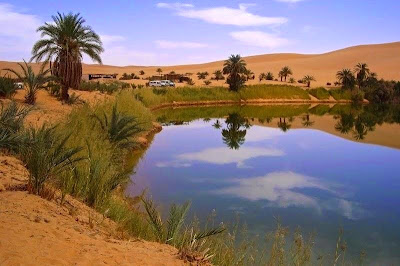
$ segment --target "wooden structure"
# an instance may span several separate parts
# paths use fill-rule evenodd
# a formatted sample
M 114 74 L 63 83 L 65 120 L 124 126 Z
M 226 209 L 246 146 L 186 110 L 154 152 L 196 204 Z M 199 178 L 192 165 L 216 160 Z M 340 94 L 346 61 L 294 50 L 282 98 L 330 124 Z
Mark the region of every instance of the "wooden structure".
M 86 74 L 82 75 L 82 80 L 88 81 L 98 79 L 116 79 L 118 75 L 119 74 Z

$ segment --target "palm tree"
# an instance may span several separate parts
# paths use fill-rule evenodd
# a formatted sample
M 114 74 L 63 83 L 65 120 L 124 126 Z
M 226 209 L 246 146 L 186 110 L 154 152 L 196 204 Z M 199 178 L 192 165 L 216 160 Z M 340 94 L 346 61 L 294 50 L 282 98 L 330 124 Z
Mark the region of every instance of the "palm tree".
M 156 71 L 160 76 L 161 78 L 161 73 L 164 71 L 160 68 L 159 67 Z
M 307 84 L 307 87 L 310 87 L 311 81 L 315 81 L 315 78 L 314 77 L 310 75 L 307 75 L 303 77 L 303 82 Z
M 286 118 L 284 117 L 282 122 L 282 118 L 280 118 L 279 122 L 277 124 L 280 129 L 284 132 L 286 132 L 291 128 L 291 124 L 290 124 L 286 122 Z
M 239 149 L 241 145 L 245 142 L 245 137 L 247 133 L 247 130 L 250 126 L 247 120 L 239 114 L 237 113 L 233 113 L 228 115 L 228 117 L 225 122 L 227 126 L 227 128 L 222 130 L 223 142 L 231 149 L 235 149 L 235 150 Z
M 228 60 L 225 61 L 223 71 L 224 74 L 228 74 L 227 83 L 229 84 L 230 90 L 234 91 L 238 91 L 243 85 L 245 82 L 245 75 L 247 71 L 246 66 L 246 62 L 242 59 L 240 55 L 231 55 Z
M 278 75 L 279 76 L 281 83 L 283 80 L 284 74 L 282 70 L 281 70 Z
M 353 89 L 355 84 L 355 79 L 354 75 L 350 69 L 344 69 L 342 70 L 337 72 L 336 76 L 339 81 L 342 85 L 343 88 L 348 89 Z
M 293 73 L 291 69 L 289 68 L 291 67 L 286 66 L 282 68 L 281 73 L 284 78 L 285 78 L 285 83 L 286 81 L 288 76 L 293 75 Z
M 260 83 L 263 79 L 266 79 L 266 74 L 264 73 L 260 73 L 259 78 Z
M 247 82 L 249 79 L 254 79 L 254 72 L 253 72 L 249 69 L 247 69 L 245 74 Z
M 305 127 L 309 127 L 313 125 L 314 123 L 314 121 L 310 121 L 310 115 L 308 114 L 307 113 L 304 117 L 303 115 L 302 122 L 303 120 L 302 125 Z
M 99 36 L 88 26 L 84 26 L 85 20 L 81 17 L 79 13 L 75 14 L 70 13 L 66 15 L 58 12 L 57 16 L 52 16 L 53 22 L 47 23 L 36 30 L 41 33 L 42 39 L 36 42 L 32 50 L 32 60 L 41 61 L 44 59 L 44 63 L 50 62 L 50 68 L 53 75 L 57 77 L 62 85 L 61 99 L 65 101 L 69 99 L 68 88 L 79 88 L 82 76 L 82 60 L 83 54 L 88 55 L 93 61 L 101 64 L 102 62 L 100 55 L 103 51 L 102 43 Z
M 222 126 L 221 122 L 218 120 L 216 120 L 216 121 L 213 125 L 214 128 L 216 129 L 220 129 Z
M 42 64 L 38 74 L 35 73 L 30 65 L 24 60 L 24 64 L 18 63 L 22 71 L 22 74 L 12 69 L 3 69 L 10 72 L 17 76 L 17 78 L 21 80 L 24 84 L 26 91 L 25 99 L 25 103 L 31 104 L 35 104 L 36 100 L 36 95 L 39 89 L 45 88 L 45 84 L 55 78 L 49 75 L 50 69 L 45 70 L 46 65 Z
M 217 70 L 213 72 L 214 76 L 214 79 L 218 81 L 218 80 L 222 80 L 225 79 L 221 70 Z
M 272 72 L 267 72 L 266 76 L 266 80 L 273 80 L 274 78 L 274 76 Z
M 365 63 L 358 63 L 355 67 L 354 71 L 356 74 L 357 81 L 359 88 L 364 87 L 365 82 L 367 79 L 370 73 L 370 70 L 367 64 Z

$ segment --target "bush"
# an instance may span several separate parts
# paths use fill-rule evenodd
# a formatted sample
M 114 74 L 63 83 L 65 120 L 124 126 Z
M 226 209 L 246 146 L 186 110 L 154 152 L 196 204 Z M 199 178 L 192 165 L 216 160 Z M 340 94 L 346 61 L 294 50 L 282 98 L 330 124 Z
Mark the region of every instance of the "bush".
M 79 90 L 86 91 L 98 91 L 104 93 L 111 94 L 117 91 L 128 88 L 131 86 L 128 83 L 116 81 L 108 82 L 102 82 L 96 81 L 98 82 L 88 81 L 82 81 L 80 85 Z
M 329 90 L 329 92 L 334 99 L 337 100 L 351 100 L 352 96 L 351 92 L 349 90 L 339 89 L 331 89 L 333 90 Z
M 289 81 L 289 83 L 293 84 L 297 82 L 296 81 L 294 78 L 290 78 Z
M 21 158 L 29 172 L 28 188 L 30 192 L 41 195 L 45 184 L 52 180 L 65 171 L 70 170 L 70 166 L 82 158 L 74 157 L 82 148 L 67 148 L 66 146 L 69 136 L 65 136 L 63 137 L 57 134 L 54 127 L 47 127 L 45 125 L 38 129 L 31 128 L 27 133 L 26 137 L 29 142 L 29 147 L 23 148 L 21 151 Z
M 274 78 L 274 77 L 273 73 L 269 72 L 266 74 L 266 80 L 268 80 L 272 81 Z
M 10 98 L 14 95 L 16 94 L 16 87 L 14 83 L 14 80 L 9 77 L 1 77 L 0 75 L 0 97 L 5 97 Z
M 330 86 L 333 85 L 329 82 L 328 81 L 326 85 L 328 86 Z
M 351 93 L 351 99 L 353 103 L 359 104 L 363 102 L 364 98 L 364 93 L 360 91 L 356 91 Z
M 398 90 L 396 86 L 400 86 L 393 82 L 381 80 L 377 82 L 372 86 L 366 88 L 366 97 L 370 102 L 379 104 L 384 103 L 388 103 L 393 101 L 396 95 L 396 90 Z
M 309 94 L 310 94 L 318 99 L 322 100 L 326 100 L 330 98 L 330 94 L 329 91 L 322 87 L 317 88 L 311 89 L 308 90 Z
M 205 80 L 204 83 L 206 86 L 210 85 L 212 82 L 209 80 Z
M 300 80 L 297 81 L 298 83 L 303 84 L 304 81 L 300 79 Z

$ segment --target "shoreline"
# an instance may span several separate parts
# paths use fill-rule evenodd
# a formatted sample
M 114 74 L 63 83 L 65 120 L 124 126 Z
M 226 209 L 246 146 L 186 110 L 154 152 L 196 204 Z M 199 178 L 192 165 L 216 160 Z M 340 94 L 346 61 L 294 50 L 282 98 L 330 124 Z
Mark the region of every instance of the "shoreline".
M 175 107 L 196 106 L 205 106 L 228 105 L 238 105 L 236 104 L 244 105 L 248 105 L 248 104 L 252 105 L 284 104 L 349 104 L 353 102 L 350 100 L 313 100 L 291 99 L 255 99 L 253 100 L 242 100 L 238 101 L 230 100 L 201 101 L 185 102 L 178 102 L 166 103 L 158 105 L 151 107 L 147 107 L 152 111 L 170 107 Z M 365 104 L 369 103 L 364 101 L 364 105 Z

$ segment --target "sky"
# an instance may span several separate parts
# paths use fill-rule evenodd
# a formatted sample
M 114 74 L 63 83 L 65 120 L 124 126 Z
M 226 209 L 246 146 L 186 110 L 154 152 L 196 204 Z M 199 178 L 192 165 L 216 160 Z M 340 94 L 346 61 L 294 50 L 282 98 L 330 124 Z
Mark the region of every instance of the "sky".
M 105 51 L 101 56 L 104 64 L 115 65 L 171 65 L 208 62 L 225 59 L 232 54 L 251 55 L 289 52 L 310 54 L 327 52 L 355 45 L 382 43 L 400 41 L 399 0 L 248 0 L 230 1 L 224 0 L 184 1 L 180 2 L 164 0 L 155 1 L 149 0 L 116 0 L 112 1 L 94 0 L 0 0 L 0 61 L 14 61 L 29 60 L 31 56 L 30 52 L 33 45 L 41 36 L 35 31 L 39 26 L 52 21 L 51 16 L 57 13 L 79 13 L 85 18 L 87 25 L 91 26 L 101 37 Z M 88 59 L 84 58 L 85 63 L 92 63 Z

